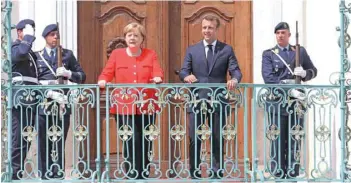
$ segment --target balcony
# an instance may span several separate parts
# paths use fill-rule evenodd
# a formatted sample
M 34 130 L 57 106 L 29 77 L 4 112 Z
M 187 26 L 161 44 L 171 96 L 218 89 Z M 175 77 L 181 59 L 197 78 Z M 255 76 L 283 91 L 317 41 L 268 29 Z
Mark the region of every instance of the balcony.
M 13 174 L 14 182 L 25 181 L 34 182 L 47 181 L 92 182 L 99 181 L 103 182 L 140 181 L 136 177 L 143 177 L 145 182 L 165 181 L 180 182 L 203 181 L 207 182 L 258 181 L 335 181 L 350 180 L 350 116 L 350 90 L 345 90 L 345 99 L 341 104 L 340 97 L 340 87 L 336 85 L 264 85 L 242 83 L 235 90 L 227 91 L 225 84 L 109 84 L 104 91 L 93 85 L 12 86 L 12 101 L 2 95 L 2 180 L 7 181 Z M 21 119 L 20 138 L 11 138 L 13 124 L 11 118 Z M 67 96 L 67 101 L 51 100 L 47 94 L 54 91 Z M 306 98 L 300 100 L 290 96 L 294 88 L 306 94 Z M 20 143 L 17 159 L 10 157 L 16 143 Z M 10 168 L 13 161 L 18 162 L 19 171 L 11 173 Z M 113 106 L 120 114 L 116 116 L 108 110 Z M 10 101 L 17 112 L 6 110 Z M 143 167 L 133 175 L 133 170 L 137 170 L 136 163 Z M 194 151 L 190 152 L 189 143 L 194 143 Z M 194 169 L 190 169 L 191 159 L 195 160 Z M 66 142 L 62 141 L 64 134 L 68 134 Z M 285 166 L 287 172 L 281 175 Z M 19 157 L 26 158 L 22 163 Z M 122 116 L 138 114 L 133 117 Z M 8 91 L 2 90 L 3 95 Z M 54 171 L 56 176 L 51 176 Z

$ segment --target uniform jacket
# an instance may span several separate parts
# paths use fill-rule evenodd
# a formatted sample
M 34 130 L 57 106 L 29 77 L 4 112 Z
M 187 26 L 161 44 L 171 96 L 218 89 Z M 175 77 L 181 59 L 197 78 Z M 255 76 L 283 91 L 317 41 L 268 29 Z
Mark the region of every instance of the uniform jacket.
M 37 71 L 36 60 L 37 58 L 33 51 L 31 50 L 33 42 L 34 42 L 35 38 L 34 36 L 26 35 L 25 35 L 22 41 L 18 39 L 13 42 L 12 45 L 11 49 L 12 69 L 13 77 L 20 76 L 26 76 L 30 77 L 37 78 Z M 32 85 L 35 83 L 27 83 Z M 25 81 L 24 84 L 26 84 L 26 83 Z

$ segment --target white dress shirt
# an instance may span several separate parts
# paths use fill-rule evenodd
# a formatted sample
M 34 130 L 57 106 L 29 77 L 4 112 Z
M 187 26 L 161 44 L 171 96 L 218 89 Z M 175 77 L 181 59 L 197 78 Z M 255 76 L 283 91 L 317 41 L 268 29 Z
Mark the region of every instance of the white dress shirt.
M 50 55 L 52 50 L 54 51 L 54 57 L 56 54 L 56 48 L 52 48 L 54 49 L 47 47 L 45 47 L 45 49 L 48 55 L 50 56 L 52 55 Z
M 207 57 L 207 53 L 209 49 L 208 45 L 210 44 L 208 43 L 204 40 L 203 39 L 203 43 L 205 48 L 206 59 Z M 211 45 L 214 45 L 212 47 L 213 55 L 214 55 L 216 43 L 217 43 L 217 40 L 213 41 Z
M 282 52 L 284 49 L 285 48 L 289 51 L 289 43 L 286 47 L 281 47 L 278 43 L 277 45 L 280 49 Z

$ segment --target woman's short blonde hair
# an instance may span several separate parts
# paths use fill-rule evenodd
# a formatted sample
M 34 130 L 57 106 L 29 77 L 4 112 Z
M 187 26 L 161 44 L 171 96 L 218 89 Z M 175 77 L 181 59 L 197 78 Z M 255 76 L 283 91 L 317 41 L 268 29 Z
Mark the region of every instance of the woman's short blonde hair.
M 134 30 L 138 30 L 141 35 L 144 41 L 145 39 L 146 34 L 145 31 L 146 33 L 144 26 L 138 23 L 135 22 L 131 23 L 124 27 L 124 31 L 123 32 L 125 38 L 126 34 Z

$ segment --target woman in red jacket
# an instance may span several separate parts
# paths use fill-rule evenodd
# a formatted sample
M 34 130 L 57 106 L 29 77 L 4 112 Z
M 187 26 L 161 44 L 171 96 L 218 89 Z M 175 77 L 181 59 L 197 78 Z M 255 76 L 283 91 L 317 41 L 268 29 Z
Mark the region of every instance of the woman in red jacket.
M 149 177 L 146 172 L 149 162 L 149 152 L 153 150 L 151 143 L 143 134 L 144 130 L 148 125 L 153 124 L 155 119 L 154 114 L 160 111 L 159 105 L 157 103 L 158 99 L 155 89 L 150 89 L 132 86 L 130 87 L 120 87 L 114 88 L 109 97 L 111 106 L 110 113 L 114 114 L 119 127 L 118 131 L 127 129 L 134 133 L 129 138 L 121 139 L 125 140 L 123 157 L 129 162 L 124 163 L 125 171 L 130 179 L 141 179 Z M 128 48 L 115 49 L 112 53 L 105 67 L 99 77 L 98 85 L 102 88 L 105 88 L 106 83 L 110 82 L 114 79 L 116 84 L 128 83 L 132 84 L 143 83 L 162 83 L 163 72 L 158 61 L 156 52 L 150 49 L 141 48 L 141 45 L 145 39 L 145 28 L 141 25 L 137 23 L 129 23 L 124 29 L 124 35 Z M 135 143 L 133 148 L 133 138 Z M 142 141 L 144 139 L 144 145 Z

